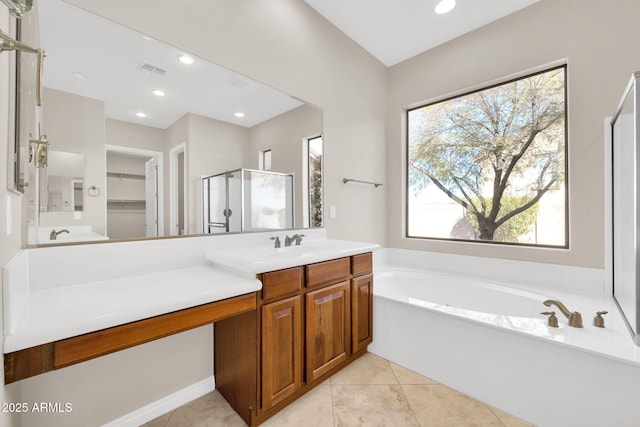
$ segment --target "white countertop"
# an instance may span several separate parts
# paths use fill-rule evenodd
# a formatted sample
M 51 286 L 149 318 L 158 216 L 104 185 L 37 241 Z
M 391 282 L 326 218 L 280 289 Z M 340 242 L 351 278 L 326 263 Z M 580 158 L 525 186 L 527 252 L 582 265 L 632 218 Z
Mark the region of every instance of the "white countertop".
M 260 290 L 263 286 L 259 280 L 238 275 L 207 265 L 165 271 L 60 287 L 29 292 L 16 324 L 5 332 L 4 352 L 9 353 L 22 349 L 175 311 L 233 297 Z
M 251 275 L 303 265 L 315 263 L 348 256 L 370 252 L 381 247 L 377 244 L 333 239 L 319 239 L 315 240 L 303 240 L 300 245 L 276 248 L 272 245 L 268 246 L 260 246 L 211 251 L 206 254 L 205 258 L 214 264 L 237 272 Z

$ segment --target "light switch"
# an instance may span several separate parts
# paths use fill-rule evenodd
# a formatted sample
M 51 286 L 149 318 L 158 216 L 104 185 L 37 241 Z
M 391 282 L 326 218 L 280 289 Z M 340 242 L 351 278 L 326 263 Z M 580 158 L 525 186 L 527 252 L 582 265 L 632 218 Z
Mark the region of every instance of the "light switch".
M 331 219 L 335 219 L 336 217 L 336 207 L 335 205 L 331 205 L 330 208 L 330 217 Z

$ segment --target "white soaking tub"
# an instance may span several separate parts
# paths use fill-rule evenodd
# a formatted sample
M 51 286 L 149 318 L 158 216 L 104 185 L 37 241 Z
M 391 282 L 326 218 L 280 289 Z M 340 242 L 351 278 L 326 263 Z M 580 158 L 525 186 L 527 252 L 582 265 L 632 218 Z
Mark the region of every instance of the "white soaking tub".
M 368 349 L 372 352 L 539 426 L 640 426 L 640 417 L 635 409 L 640 391 L 640 351 L 634 344 L 611 298 L 598 283 L 602 281 L 604 274 L 598 270 L 559 266 L 391 249 L 374 252 L 374 317 L 373 342 Z M 566 319 L 557 308 L 543 305 L 545 299 L 559 299 L 570 309 L 582 312 L 584 328 L 568 328 Z M 605 318 L 606 329 L 596 328 L 591 324 L 595 311 L 609 311 Z M 541 311 L 556 311 L 560 327 L 551 329 Z M 585 293 L 574 292 L 581 286 L 585 287 Z M 469 276 L 469 272 L 476 272 L 478 277 Z M 491 272 L 499 272 L 492 280 Z M 535 287 L 536 279 L 542 285 Z

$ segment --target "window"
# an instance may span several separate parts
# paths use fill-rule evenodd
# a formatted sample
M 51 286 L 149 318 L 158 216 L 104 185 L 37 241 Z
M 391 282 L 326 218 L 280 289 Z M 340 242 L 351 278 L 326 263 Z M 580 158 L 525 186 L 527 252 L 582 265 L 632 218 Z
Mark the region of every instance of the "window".
M 566 64 L 518 79 L 413 109 L 407 112 L 407 236 L 412 237 L 556 247 L 568 247 L 566 113 Z
M 269 149 L 260 152 L 259 164 L 259 168 L 260 170 L 269 171 L 271 170 L 271 166 L 272 154 L 271 149 Z
M 323 227 L 323 221 L 322 167 L 323 161 L 323 141 L 322 136 L 319 136 L 307 139 L 307 163 L 308 179 L 309 227 Z

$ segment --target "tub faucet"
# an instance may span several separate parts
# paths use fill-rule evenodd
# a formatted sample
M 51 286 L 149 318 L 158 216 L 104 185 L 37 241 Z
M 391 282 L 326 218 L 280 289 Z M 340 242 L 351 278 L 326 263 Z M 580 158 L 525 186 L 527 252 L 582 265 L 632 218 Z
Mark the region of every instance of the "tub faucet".
M 56 231 L 55 229 L 51 231 L 50 236 L 50 240 L 57 240 L 57 236 L 60 234 L 65 233 L 69 233 L 69 230 L 65 229 L 63 229 L 59 231 Z
M 582 328 L 583 326 L 581 315 L 582 314 L 576 311 L 572 312 L 569 311 L 564 304 L 557 300 L 546 300 L 542 303 L 546 306 L 556 305 L 562 313 L 568 320 L 568 325 L 571 327 Z
M 300 245 L 303 236 L 305 235 L 295 234 L 289 238 L 288 234 L 285 238 L 285 247 L 291 246 L 294 241 L 296 245 Z

